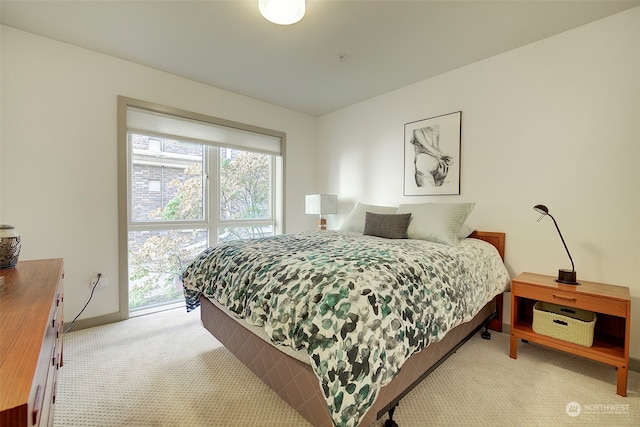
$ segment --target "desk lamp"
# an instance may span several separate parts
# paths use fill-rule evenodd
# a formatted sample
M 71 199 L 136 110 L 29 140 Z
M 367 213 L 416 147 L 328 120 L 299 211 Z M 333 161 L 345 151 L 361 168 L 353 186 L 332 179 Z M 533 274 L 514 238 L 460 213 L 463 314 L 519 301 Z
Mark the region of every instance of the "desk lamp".
M 565 269 L 559 269 L 558 277 L 555 281 L 562 284 L 579 285 L 580 283 L 576 281 L 576 272 L 574 267 L 574 263 L 566 244 L 555 219 L 549 212 L 548 208 L 544 205 L 536 205 L 532 208 L 541 215 L 538 221 L 539 221 L 545 216 L 549 216 L 553 221 L 561 239 L 565 249 L 568 255 L 571 262 L 572 268 L 571 270 Z

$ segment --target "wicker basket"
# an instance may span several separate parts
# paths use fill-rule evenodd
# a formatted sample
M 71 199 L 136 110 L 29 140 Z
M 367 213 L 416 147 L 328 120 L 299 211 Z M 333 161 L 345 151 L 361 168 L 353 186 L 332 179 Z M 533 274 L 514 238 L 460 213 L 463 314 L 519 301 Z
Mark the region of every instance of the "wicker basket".
M 533 312 L 533 320 L 532 327 L 533 331 L 539 334 L 548 336 L 587 347 L 591 347 L 593 343 L 594 329 L 596 321 L 596 316 L 593 312 L 575 308 L 567 307 L 541 301 L 534 303 Z

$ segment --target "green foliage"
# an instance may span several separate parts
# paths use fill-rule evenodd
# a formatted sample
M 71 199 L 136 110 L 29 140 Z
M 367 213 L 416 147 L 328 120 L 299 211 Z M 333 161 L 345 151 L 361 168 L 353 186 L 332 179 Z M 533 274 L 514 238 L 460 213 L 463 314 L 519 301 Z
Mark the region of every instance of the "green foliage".
M 174 179 L 166 185 L 170 188 L 176 188 L 176 196 L 167 203 L 165 207 L 152 212 L 151 217 L 158 218 L 165 220 L 193 220 L 202 219 L 203 213 L 203 190 L 202 167 L 201 163 L 195 163 L 185 168 L 183 176 L 183 179 Z
M 153 232 L 148 236 L 141 245 L 131 245 L 129 253 L 130 283 L 129 299 L 131 308 L 153 303 L 173 301 L 181 297 L 182 293 L 182 285 L 179 279 L 182 272 L 187 265 L 204 246 L 195 244 L 200 238 L 196 232 L 177 231 Z
M 269 214 L 270 182 L 270 166 L 269 157 L 263 154 L 240 151 L 236 151 L 237 155 L 231 159 L 226 159 L 221 160 L 220 181 L 220 203 L 222 219 L 259 219 L 268 218 Z

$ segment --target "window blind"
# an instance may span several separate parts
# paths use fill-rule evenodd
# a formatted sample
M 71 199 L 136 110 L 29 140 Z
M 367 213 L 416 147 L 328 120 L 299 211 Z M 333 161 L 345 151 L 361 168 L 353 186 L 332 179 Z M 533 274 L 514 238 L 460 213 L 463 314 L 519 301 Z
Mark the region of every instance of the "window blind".
M 186 138 L 221 147 L 233 148 L 277 155 L 282 155 L 281 138 L 274 136 L 224 125 L 180 117 L 128 106 L 126 113 L 127 130 L 132 131 L 148 132 L 171 137 L 177 139 Z

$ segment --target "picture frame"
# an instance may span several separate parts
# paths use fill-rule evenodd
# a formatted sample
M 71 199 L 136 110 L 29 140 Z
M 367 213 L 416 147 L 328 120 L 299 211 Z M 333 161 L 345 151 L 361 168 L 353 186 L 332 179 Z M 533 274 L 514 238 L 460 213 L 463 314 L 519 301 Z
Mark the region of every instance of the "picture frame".
M 450 113 L 404 124 L 404 196 L 433 195 L 459 195 L 460 191 L 461 111 Z

